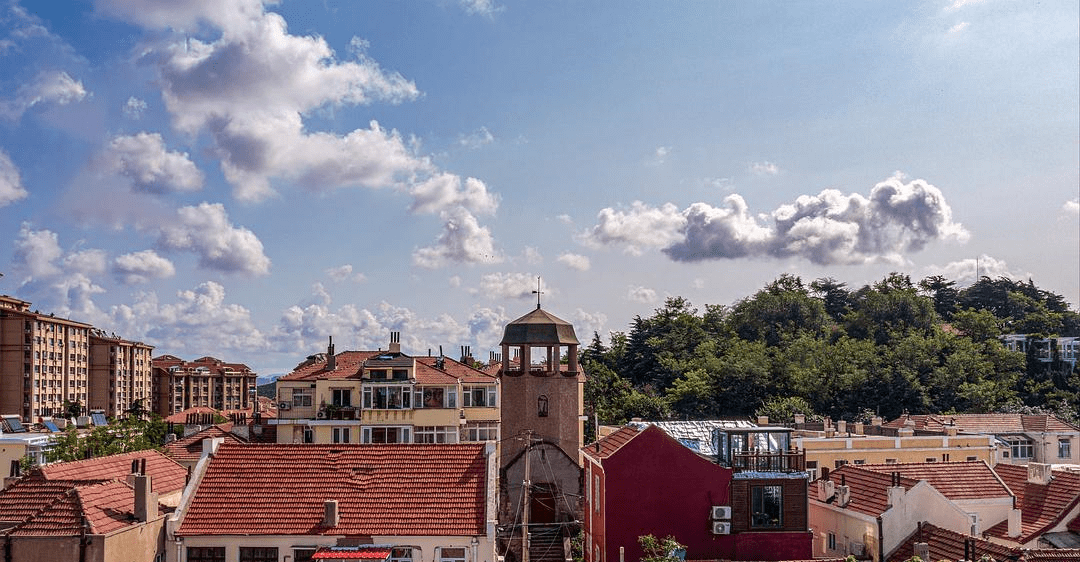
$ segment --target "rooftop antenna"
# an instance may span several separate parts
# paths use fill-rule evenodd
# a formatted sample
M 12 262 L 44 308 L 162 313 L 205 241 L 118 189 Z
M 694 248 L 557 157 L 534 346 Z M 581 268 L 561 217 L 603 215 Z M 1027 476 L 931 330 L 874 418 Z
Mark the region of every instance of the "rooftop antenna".
M 541 278 L 539 275 L 537 278 L 537 289 L 531 292 L 537 295 L 537 309 L 541 309 L 541 295 L 544 293 L 541 289 Z

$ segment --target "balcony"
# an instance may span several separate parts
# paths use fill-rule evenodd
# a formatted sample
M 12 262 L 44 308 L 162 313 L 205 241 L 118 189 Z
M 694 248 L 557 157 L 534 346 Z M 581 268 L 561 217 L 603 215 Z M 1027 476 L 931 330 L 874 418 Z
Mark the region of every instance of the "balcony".
M 361 408 L 358 406 L 350 406 L 330 405 L 320 412 L 324 416 L 319 419 L 338 420 L 359 420 L 361 417 Z
M 802 472 L 806 470 L 805 450 L 789 450 L 787 451 L 770 451 L 762 452 L 754 451 L 732 452 L 731 469 L 736 472 Z

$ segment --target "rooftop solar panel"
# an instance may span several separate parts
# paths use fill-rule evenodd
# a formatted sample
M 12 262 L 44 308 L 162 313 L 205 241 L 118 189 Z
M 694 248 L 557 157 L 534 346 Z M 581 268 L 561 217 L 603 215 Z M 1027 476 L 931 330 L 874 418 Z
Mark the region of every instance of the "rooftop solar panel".
M 50 432 L 58 433 L 60 430 L 54 421 L 44 421 L 43 424 Z
M 5 417 L 3 419 L 4 425 L 8 431 L 13 433 L 26 432 L 27 430 L 23 425 L 22 427 L 21 421 L 16 417 Z
M 91 416 L 94 425 L 99 426 L 104 426 L 108 425 L 105 415 L 101 413 L 92 413 Z

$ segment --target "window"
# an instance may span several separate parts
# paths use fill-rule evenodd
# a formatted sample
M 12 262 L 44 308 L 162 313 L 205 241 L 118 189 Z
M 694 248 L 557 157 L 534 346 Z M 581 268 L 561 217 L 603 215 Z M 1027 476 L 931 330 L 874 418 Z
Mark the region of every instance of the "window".
M 966 459 L 968 461 L 977 461 L 979 457 L 975 456 L 967 456 Z
M 410 427 L 379 426 L 363 428 L 363 443 L 406 443 L 410 442 Z
M 834 468 L 840 468 L 845 465 L 847 464 L 847 460 L 842 459 L 838 459 L 834 461 Z
M 857 465 L 861 465 L 865 464 L 865 459 L 855 459 L 853 462 L 853 464 Z
M 1071 439 L 1065 438 L 1059 438 L 1058 443 L 1058 457 L 1064 459 L 1071 458 Z
M 827 535 L 827 543 L 826 548 L 831 551 L 836 549 L 836 535 L 830 531 Z
M 458 547 L 456 548 L 440 548 L 440 562 L 466 562 L 465 553 L 466 549 L 462 547 Z
M 189 562 L 225 562 L 225 547 L 188 547 L 186 550 L 186 560 Z
M 397 547 L 392 549 L 389 562 L 410 562 L 413 560 L 411 548 L 403 547 Z
M 314 430 L 310 427 L 303 427 L 303 443 L 314 443 Z
M 598 474 L 594 476 L 593 492 L 594 494 L 594 512 L 595 510 L 598 514 L 600 510 L 600 501 L 601 497 L 600 486 L 600 477 Z
M 278 562 L 278 549 L 275 547 L 247 547 L 241 546 L 239 549 L 239 562 Z
M 1028 459 L 1033 458 L 1033 449 L 1034 449 L 1032 441 L 1023 437 L 1008 437 L 1004 439 L 1010 446 L 1012 457 L 1019 459 Z
M 414 404 L 416 408 L 445 408 L 445 401 L 446 389 L 441 387 L 424 387 L 414 391 Z
M 924 459 L 926 463 L 932 463 L 937 462 L 938 459 L 935 457 L 928 457 Z
M 496 388 L 493 384 L 483 386 L 468 386 L 464 387 L 463 396 L 463 403 L 464 407 L 494 407 L 496 403 Z
M 488 422 L 472 422 L 467 424 L 465 430 L 465 441 L 471 442 L 486 441 L 498 441 L 498 422 L 490 421 Z
M 782 487 L 778 485 L 751 486 L 751 528 L 779 528 L 782 524 Z
M 296 562 L 311 562 L 313 556 L 317 549 L 316 548 L 302 547 L 293 548 L 293 560 Z
M 337 406 L 351 406 L 351 398 L 352 390 L 347 388 L 345 389 L 332 389 L 332 405 Z
M 349 427 L 332 427 L 332 443 L 349 443 L 351 430 Z
M 457 428 L 450 426 L 417 426 L 415 429 L 415 443 L 455 443 L 458 441 Z
M 292 402 L 294 407 L 310 407 L 312 404 L 312 393 L 311 389 L 293 389 Z
M 411 400 L 412 393 L 410 387 L 396 386 L 386 386 L 381 385 L 366 387 L 363 390 L 363 406 L 367 409 L 409 409 Z

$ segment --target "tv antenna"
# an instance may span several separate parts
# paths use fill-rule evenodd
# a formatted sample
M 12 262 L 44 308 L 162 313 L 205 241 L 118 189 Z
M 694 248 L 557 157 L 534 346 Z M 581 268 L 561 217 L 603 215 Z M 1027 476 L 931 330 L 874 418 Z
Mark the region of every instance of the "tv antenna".
M 537 289 L 532 291 L 532 293 L 537 295 L 537 309 L 541 309 L 541 295 L 544 293 L 541 289 L 541 277 L 537 275 Z

